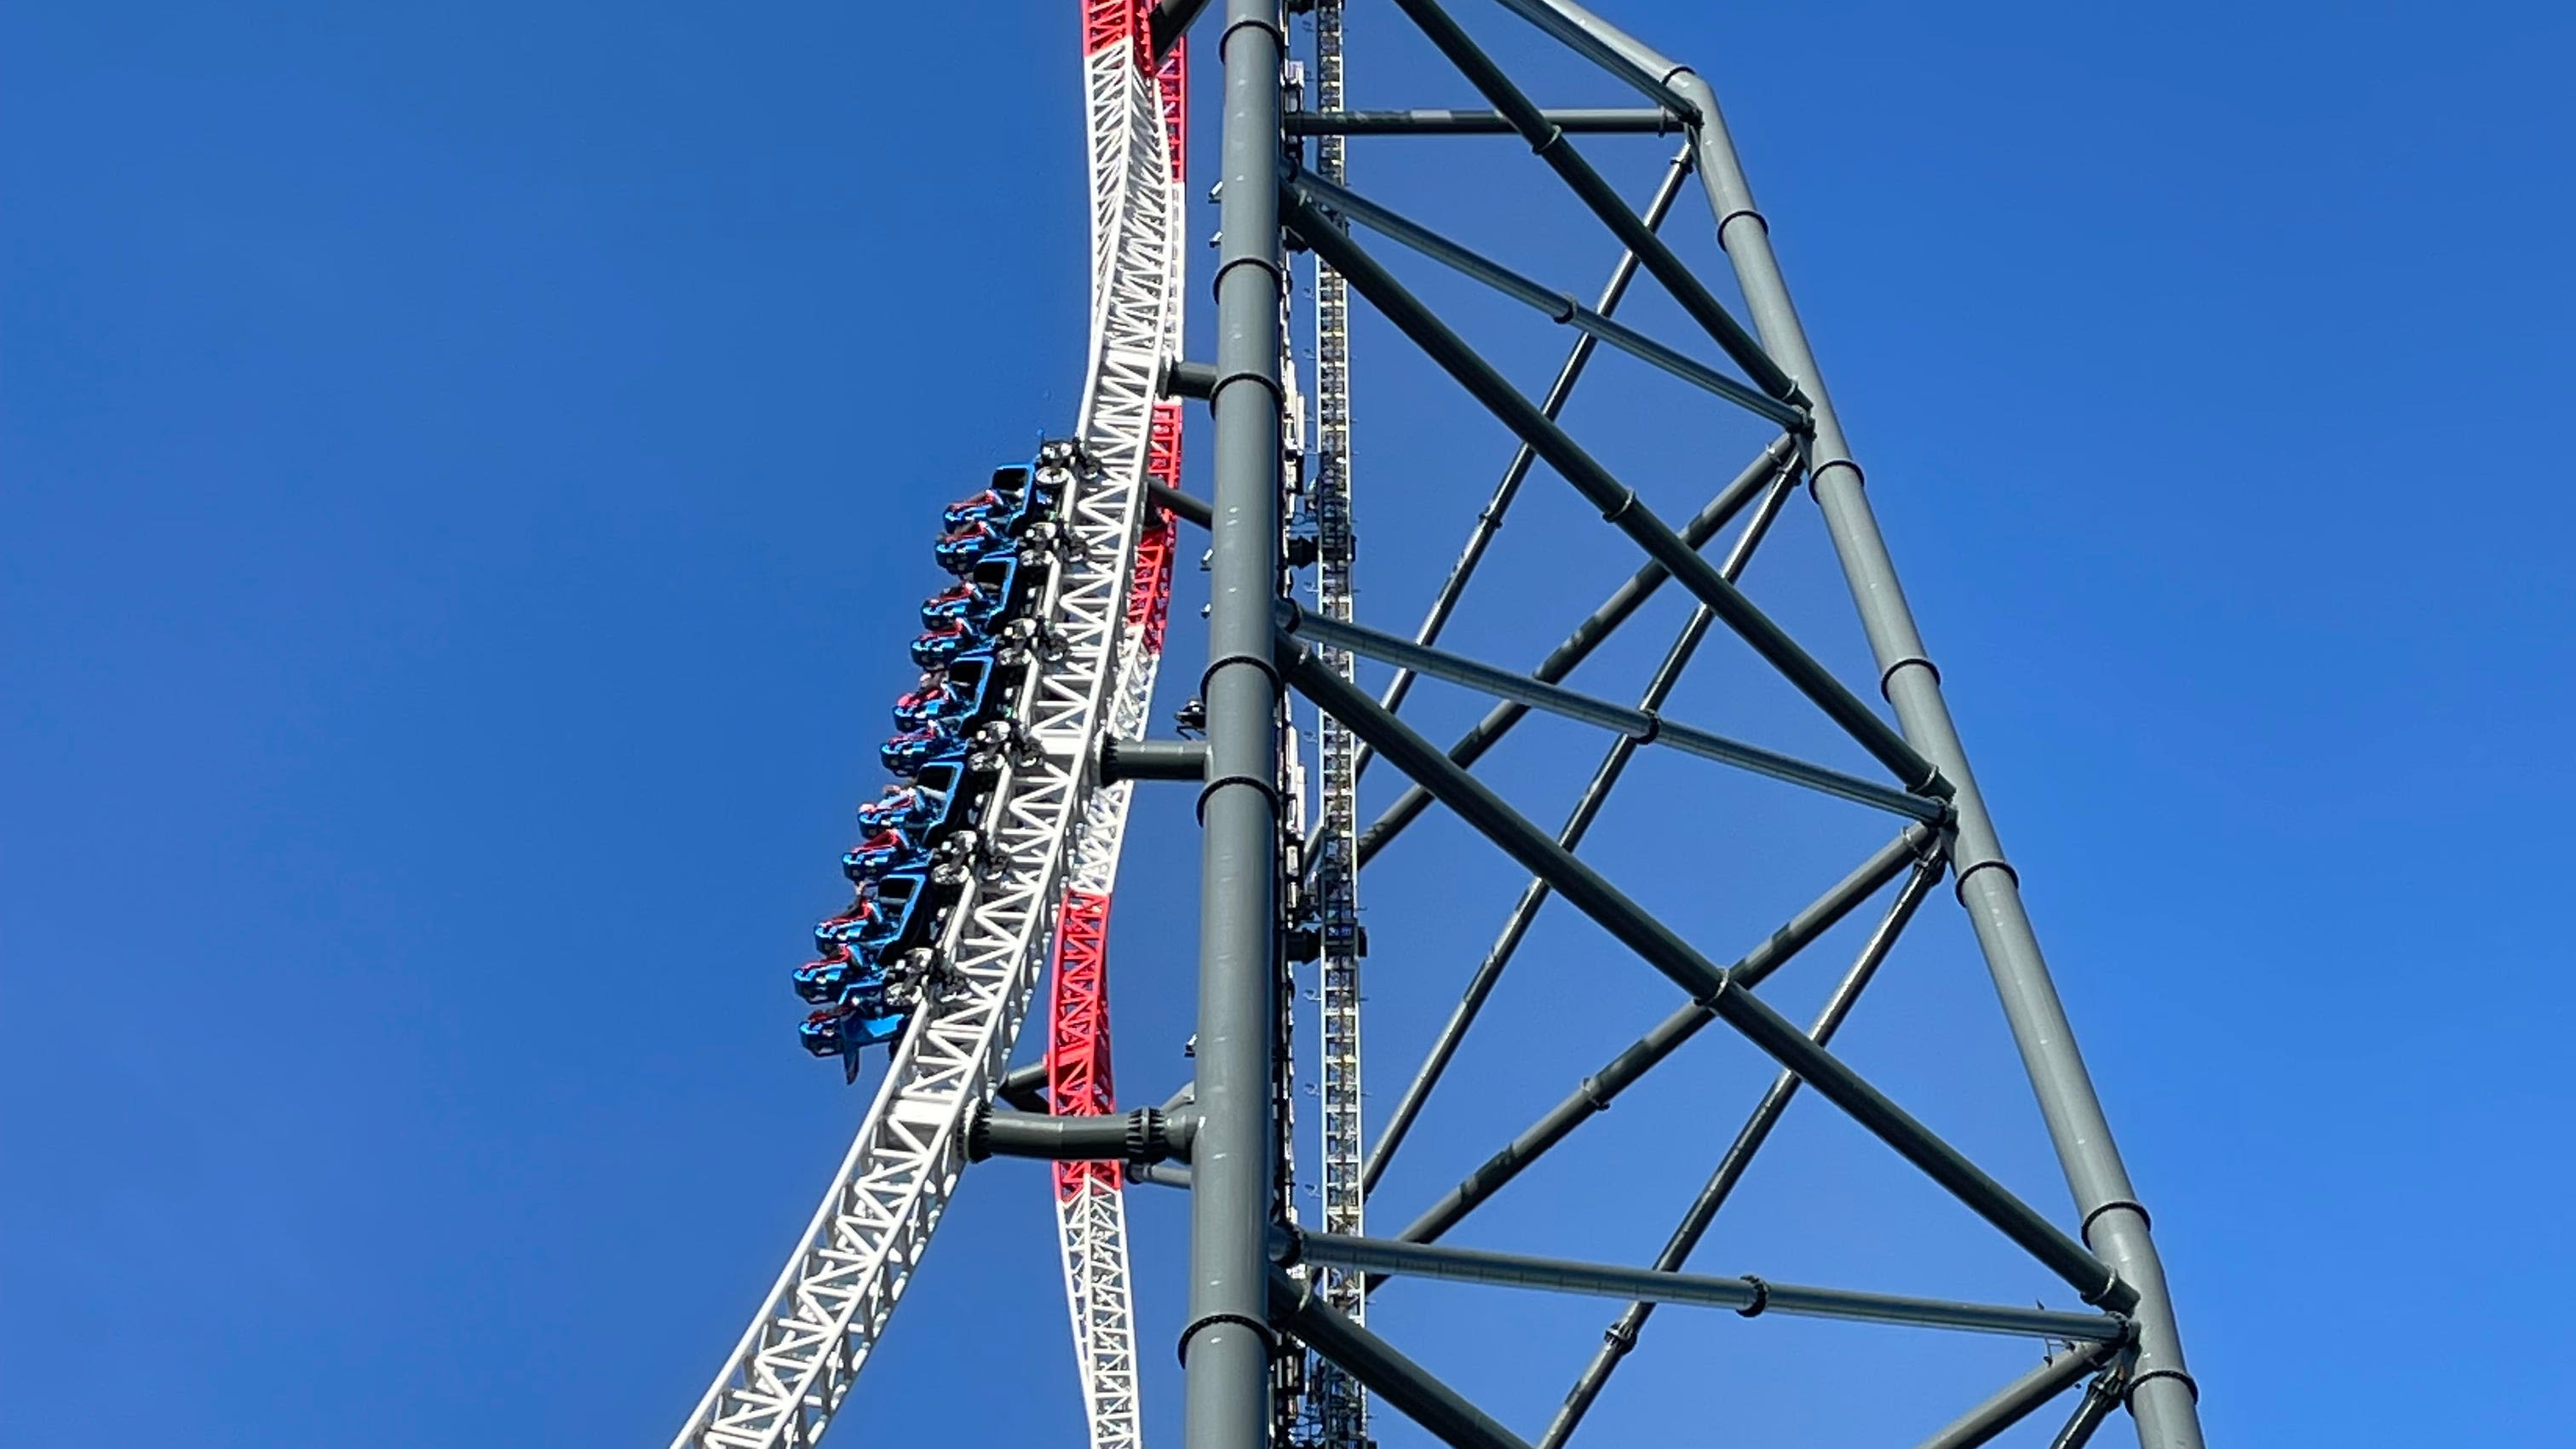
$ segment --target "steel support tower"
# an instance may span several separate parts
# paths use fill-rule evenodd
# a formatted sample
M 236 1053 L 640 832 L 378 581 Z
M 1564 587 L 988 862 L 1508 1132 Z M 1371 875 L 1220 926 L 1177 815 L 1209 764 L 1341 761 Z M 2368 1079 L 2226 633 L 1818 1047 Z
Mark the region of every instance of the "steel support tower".
M 1190 1194 L 1181 1430 L 1188 1449 L 1366 1449 L 1399 1416 L 1458 1449 L 1557 1449 L 1576 1435 L 1663 1304 L 2042 1339 L 2050 1352 L 1921 1441 L 1945 1449 L 1987 1444 L 2067 1396 L 2052 1445 L 2075 1449 L 2125 1407 L 2143 1449 L 2198 1449 L 2202 1431 L 2161 1264 L 1831 401 L 1710 84 L 1571 0 L 1488 0 L 1468 27 L 1442 0 L 1379 0 L 1353 7 L 1365 24 L 1408 28 L 1481 108 L 1352 108 L 1345 88 L 1345 0 L 1081 0 L 1093 203 L 1093 334 L 1051 582 L 976 868 L 939 941 L 942 984 L 906 1028 L 845 1166 L 758 1317 L 677 1443 L 738 1449 L 813 1443 L 832 1422 L 969 1162 L 1000 1156 L 1050 1159 L 1091 1444 L 1122 1449 L 1142 1442 L 1122 1191 L 1146 1181 Z M 1812 1093 L 2045 1271 L 2079 1307 L 2022 1306 L 1694 1273 L 1689 1261 L 1797 1099 Z M 1371 1233 L 1365 1207 L 1419 1126 L 1546 907 L 1559 901 L 1681 991 L 1680 1004 L 1394 1233 Z M 1617 885 L 1585 845 L 1623 776 L 1656 753 L 1882 818 L 1882 844 L 1739 954 L 1714 955 Z M 1457 1228 L 1712 1024 L 1723 1023 L 1777 1070 L 1649 1264 L 1495 1251 L 1447 1242 Z M 2049 1213 L 2014 1193 L 1833 1050 L 1835 1035 L 1945 881 L 1967 917 L 2068 1188 L 2071 1212 Z M 1356 608 L 1351 333 L 1361 318 L 1497 422 L 1510 450 L 1419 623 L 1390 630 Z M 1362 974 L 1415 967 L 1364 963 L 1362 872 L 1436 806 L 1527 874 L 1458 999 L 1381 1113 L 1362 1096 Z M 1192 1081 L 1158 1108 L 1119 1108 L 1109 1074 L 1106 993 L 1110 898 L 1132 789 L 1195 785 L 1201 834 Z M 1547 1424 L 1516 1433 L 1368 1325 L 1370 1294 L 1407 1277 L 1611 1298 L 1621 1304 Z M 1516 137 L 1514 191 L 1601 227 L 1612 265 L 1589 302 L 1418 219 L 1348 161 L 1351 137 Z M 1495 664 L 1443 645 L 1523 494 L 1562 485 L 1635 553 L 1633 572 L 1529 666 Z M 1697 512 L 1667 519 L 1568 414 L 1596 361 L 1614 354 L 1684 390 L 1690 419 L 1731 418 L 1754 437 Z M 1744 574 L 1803 491 L 1855 609 L 1884 711 L 1754 600 Z M 1688 669 L 1712 639 L 1786 685 L 1852 768 L 1669 718 Z M 1213 350 L 1203 361 L 1180 353 L 1188 33 L 1217 72 L 1214 165 Z M 1490 293 L 1573 335 L 1546 389 L 1527 393 L 1391 260 Z M 1147 737 L 1179 528 L 1207 535 L 1206 659 L 1184 739 Z M 1507 799 L 1506 738 L 1536 716 L 1593 728 L 1601 755 L 1559 828 L 1543 829 Z M 1688 610 L 1632 704 L 1567 681 L 1660 597 Z M 1811 1024 L 1792 1024 L 1759 988 L 1843 922 L 1872 923 Z M 1541 106 L 1480 35 L 1561 49 L 1629 105 Z M 1302 963 L 1314 962 L 1316 1145 L 1309 1164 L 1290 1124 Z M 1444 745 L 1403 714 L 1418 679 L 1485 697 L 1482 718 Z M 1665 137 L 1643 206 L 1621 195 L 1592 158 L 1610 136 Z M 1183 407 L 1206 404 L 1211 491 L 1197 500 L 1179 486 Z M 1696 270 L 1666 224 L 1698 194 L 1724 264 Z M 1043 977 L 1045 1057 L 1010 1066 Z M 1373 818 L 1360 807 L 1370 766 L 1403 777 Z M 1651 288 L 1664 336 L 1620 318 Z M 1415 76 L 1365 73 L 1398 103 Z M 1723 852 L 1724 832 L 1691 826 L 1696 850 Z M 1311 1228 L 1295 1207 L 1301 1182 L 1320 1198 Z M 1312 415 L 1295 372 L 1312 357 Z

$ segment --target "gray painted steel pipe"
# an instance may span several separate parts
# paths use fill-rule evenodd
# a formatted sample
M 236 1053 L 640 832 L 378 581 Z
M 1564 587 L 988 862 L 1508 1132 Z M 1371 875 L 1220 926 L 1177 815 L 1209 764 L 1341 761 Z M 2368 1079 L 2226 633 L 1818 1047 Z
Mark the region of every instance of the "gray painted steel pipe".
M 1578 302 L 1572 295 L 1545 286 L 1353 191 L 1301 170 L 1290 177 L 1288 184 L 1299 197 L 1349 221 L 1354 221 L 1577 330 L 1782 427 L 1803 431 L 1804 410 L 1781 402 Z
M 1099 752 L 1099 777 L 1104 784 L 1125 781 L 1179 781 L 1204 779 L 1209 751 L 1205 740 L 1123 740 L 1112 737 L 1103 740 Z
M 1281 659 L 1292 686 L 1330 712 L 1526 868 L 1547 878 L 1568 901 L 1777 1061 L 2075 1288 L 2086 1302 L 2125 1312 L 2136 1293 L 2105 1264 L 1802 1032 L 1582 862 L 1565 851 L 1476 779 L 1299 646 L 1282 636 Z
M 1529 1449 L 1527 1444 L 1382 1340 L 1312 1294 L 1311 1288 L 1273 1269 L 1269 1279 L 1272 1319 L 1454 1449 Z
M 2113 1314 L 2065 1312 L 1776 1283 L 1753 1276 L 1717 1277 L 1400 1241 L 1308 1233 L 1296 1238 L 1296 1252 L 1306 1261 L 1378 1274 L 1421 1277 L 1587 1295 L 1726 1308 L 1751 1317 L 1765 1312 L 2112 1344 L 2126 1340 L 2128 1322 Z M 2079 1368 L 2058 1385 L 2061 1389 L 2083 1375 Z
M 1285 118 L 1289 135 L 1515 135 L 1511 121 L 1499 112 L 1429 108 L 1292 113 Z M 1570 134 L 1595 133 L 1677 134 L 1683 127 L 1682 119 L 1670 112 L 1652 108 L 1552 108 L 1541 112 L 1548 123 Z
M 1674 1011 L 1617 1055 L 1408 1225 L 1398 1237 L 1414 1243 L 1437 1239 L 1589 1119 L 1605 1111 L 1620 1094 L 1717 1017 L 1710 1007 L 1696 1000 Z M 1749 989 L 1795 956 L 1903 870 L 1931 843 L 1929 830 L 1911 826 L 1741 958 L 1727 974 L 1737 987 Z
M 1279 683 L 1272 663 L 1271 604 L 1278 591 L 1281 479 L 1280 309 L 1284 286 L 1277 204 L 1283 38 L 1275 0 L 1229 0 L 1219 51 L 1223 68 L 1222 177 L 1217 298 L 1209 663 L 1202 684 L 1210 767 L 1199 810 L 1204 830 L 1195 1090 L 1201 1119 L 1191 1177 L 1190 1317 L 1179 1340 L 1186 1377 L 1184 1438 L 1189 1449 L 1265 1449 L 1271 1424 L 1267 1274 L 1263 1235 L 1271 1213 L 1278 1141 L 1272 1122 L 1271 1069 L 1274 1028 Z
M 1905 731 L 1957 787 L 1956 891 L 1972 922 L 2080 1214 L 2086 1239 L 2139 1294 L 2140 1339 L 2129 1396 L 2142 1449 L 2199 1449 L 2204 1441 L 2167 1285 L 2145 1212 L 2129 1179 L 1984 801 L 1863 488 L 1863 482 L 1789 293 L 1713 92 L 1704 80 L 1567 0 L 1528 0 L 1591 35 L 1633 66 L 1661 75 L 1699 114 L 1693 145 L 1716 227 L 1765 348 L 1798 383 L 1814 411 L 1810 480 L 1882 674 L 1882 688 Z
M 1796 1095 L 1801 1082 L 1794 1073 L 1782 1072 L 1772 1083 L 1657 1256 L 1654 1266 L 1659 1271 L 1679 1271 L 1686 1263 Z M 1821 1045 L 1828 1043 L 1884 960 L 1907 923 L 1940 879 L 1945 863 L 1937 855 L 1918 864 L 1845 975 L 1830 994 L 1809 1035 Z M 1653 1301 L 1633 1300 L 1610 1328 L 1540 1439 L 1539 1449 L 1559 1449 L 1590 1409 L 1654 1312 Z
M 967 1157 L 974 1162 L 1005 1156 L 1057 1161 L 1125 1161 L 1149 1163 L 1187 1156 L 1195 1116 L 1174 1118 L 1153 1107 L 1122 1113 L 1068 1116 L 995 1110 L 988 1104 L 979 1104 L 968 1117 L 965 1138 Z
M 1206 529 L 1212 527 L 1212 512 L 1209 504 L 1186 493 L 1156 482 L 1148 482 L 1148 497 L 1152 504 L 1166 509 L 1182 520 Z
M 1916 1449 L 1979 1449 L 2118 1356 L 2123 1346 L 2120 1342 L 2105 1342 L 2065 1353 L 2036 1366 L 1922 1442 Z
M 1699 599 L 1786 679 L 1884 765 L 1907 789 L 1940 798 L 1951 791 L 1936 768 L 1799 644 L 1730 583 L 1561 428 L 1545 416 L 1378 263 L 1311 204 L 1300 200 L 1287 211 L 1291 232 L 1338 271 L 1392 323 L 1545 460 L 1614 525 Z
M 1012 1070 L 1003 1076 L 995 1085 L 995 1098 L 1024 1111 L 1043 1113 L 1049 1110 L 1045 1091 L 1049 1075 L 1046 1061 L 1040 1060 Z
M 2101 1426 L 2118 1409 L 2125 1394 L 2126 1367 L 2117 1367 L 2099 1376 L 2089 1385 L 2083 1398 L 2050 1444 L 2050 1449 L 2084 1449 Z
M 1415 637 L 1420 644 L 1436 643 L 1466 586 L 1508 511 L 1537 456 L 1527 443 L 1520 444 L 1480 513 L 1459 556 L 1446 575 Z M 1560 416 L 1598 346 L 1594 337 L 1578 336 L 1541 402 L 1542 414 L 1552 419 Z M 1659 229 L 1680 192 L 1691 167 L 1687 145 L 1671 161 L 1639 220 L 1650 231 Z M 1616 312 L 1638 268 L 1634 251 L 1623 251 L 1592 309 L 1605 317 Z M 1400 669 L 1389 683 L 1380 701 L 1391 711 L 1400 710 L 1413 676 Z M 1355 760 L 1354 777 L 1363 772 L 1372 754 L 1362 749 Z
M 1655 709 L 1624 706 L 1356 624 L 1310 613 L 1289 600 L 1280 601 L 1281 627 L 1331 647 L 1462 685 L 1545 712 L 1604 728 L 1641 745 L 1653 743 L 1879 809 L 1925 821 L 1945 820 L 1948 812 L 1944 804 L 1662 717 Z
M 1548 683 L 1563 679 L 1639 609 L 1671 576 L 1659 562 L 1649 562 L 1638 569 L 1531 670 L 1531 677 Z M 1744 507 L 1753 501 L 1794 457 L 1794 444 L 1784 436 L 1774 441 L 1682 527 L 1681 537 L 1692 548 L 1702 547 Z M 1429 792 L 1418 783 L 1408 786 L 1359 837 L 1356 856 L 1364 866 L 1432 802 Z M 1471 765 L 1530 713 L 1529 706 L 1507 701 L 1497 705 L 1448 749 L 1448 758 L 1462 766 Z M 1391 687 L 1386 708 L 1392 713 L 1400 695 Z
M 1545 879 L 1533 875 L 1526 885 L 1421 1065 L 1392 1110 L 1363 1164 L 1363 1191 L 1372 1191 L 1408 1133 L 1414 1120 L 1552 891 Z M 1557 837 L 1559 845 L 1571 852 L 1579 846 L 1639 747 L 1638 741 L 1623 735 L 1612 742 Z M 1714 617 L 1704 606 L 1695 609 L 1670 646 L 1641 696 L 1640 708 L 1654 711 L 1664 704 L 1713 623 Z M 1720 572 L 1734 581 L 1780 512 L 1792 482 L 1785 474 L 1766 490 L 1760 506 L 1732 546 Z
M 1767 393 L 1787 401 L 1802 402 L 1794 383 L 1666 244 L 1640 226 L 1618 194 L 1544 118 L 1543 114 L 1433 0 L 1394 0 L 1397 5 L 1487 100 L 1510 120 L 1536 153 L 1625 245 L 1629 247 L 1690 317 Z M 1687 104 L 1652 86 L 1650 96 L 1668 108 L 1687 114 Z

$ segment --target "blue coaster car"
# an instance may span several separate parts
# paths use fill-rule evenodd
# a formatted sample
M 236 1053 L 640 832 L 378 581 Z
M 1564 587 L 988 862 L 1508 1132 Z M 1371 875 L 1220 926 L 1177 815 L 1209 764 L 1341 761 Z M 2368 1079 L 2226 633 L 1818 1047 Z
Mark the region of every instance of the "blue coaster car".
M 816 955 L 826 962 L 846 960 L 881 912 L 876 893 L 872 888 L 862 888 L 857 898 L 843 914 L 818 922 L 813 938 Z
M 861 905 L 865 907 L 819 923 L 815 935 L 817 960 L 795 973 L 800 984 L 825 967 L 854 964 L 872 971 L 881 969 L 881 962 L 928 943 L 939 914 L 939 898 L 925 867 L 901 868 L 862 887 Z
M 980 633 L 989 633 L 991 624 L 1009 602 L 1005 593 L 988 589 L 969 578 L 924 601 L 919 615 L 925 627 L 934 628 L 950 623 L 961 624 Z
M 966 768 L 962 756 L 942 757 L 923 763 L 915 782 L 928 803 L 918 814 L 917 823 L 909 832 L 924 847 L 935 846 L 955 830 L 973 825 L 979 782 Z
M 1015 555 L 1018 545 L 1008 530 L 991 520 L 977 519 L 958 529 L 943 533 L 934 545 L 934 557 L 939 566 L 951 574 L 963 576 L 988 559 Z
M 989 648 L 978 647 L 959 654 L 941 669 L 924 674 L 919 685 L 896 700 L 892 716 L 898 729 L 908 731 L 929 727 L 959 736 L 986 719 L 988 702 L 997 709 L 1000 702 L 991 695 L 995 665 Z
M 945 758 L 924 762 L 913 784 L 888 787 L 878 799 L 859 806 L 854 817 L 864 837 L 892 830 L 923 847 L 934 846 L 957 827 L 973 823 L 969 797 L 975 784 L 959 759 Z
M 954 751 L 962 757 L 965 747 L 963 740 L 949 730 L 936 726 L 925 726 L 898 734 L 880 746 L 880 759 L 887 771 L 900 779 L 908 780 L 916 776 L 923 765 L 932 759 Z
M 814 961 L 798 968 L 791 976 L 796 995 L 810 1004 L 827 1007 L 865 1002 L 882 1012 L 886 982 L 882 967 L 871 961 L 849 957 Z
M 1008 529 L 1026 512 L 1022 496 L 1007 494 L 997 488 L 987 490 L 947 505 L 942 514 L 943 531 L 954 531 L 976 522 L 991 522 Z
M 950 688 L 944 669 L 924 672 L 916 687 L 897 697 L 892 710 L 893 721 L 897 730 L 910 730 L 931 724 L 948 707 Z
M 867 836 L 843 857 L 844 872 L 855 884 L 877 879 L 899 867 L 921 863 L 926 858 L 927 848 L 907 832 L 893 829 L 882 829 Z
M 871 834 L 882 829 L 904 829 L 917 831 L 944 814 L 944 802 L 916 785 L 888 785 L 877 800 L 862 804 L 855 812 L 856 821 L 862 834 Z
M 952 531 L 978 520 L 992 521 L 1013 533 L 1034 514 L 1051 509 L 1056 501 L 1051 488 L 1032 488 L 1033 469 L 1026 465 L 1010 465 L 996 470 L 986 491 L 952 503 L 942 513 L 943 528 Z
M 939 667 L 971 648 L 985 641 L 984 634 L 963 621 L 944 620 L 924 632 L 912 643 L 910 653 L 915 663 L 925 668 Z
M 800 1028 L 800 1039 L 807 1052 L 818 1057 L 841 1056 L 845 1067 L 845 1080 L 855 1081 L 861 1051 L 867 1046 L 891 1041 L 900 1035 L 907 1017 L 896 1014 L 871 1015 L 855 1011 L 845 1013 L 833 1008 L 813 1013 Z

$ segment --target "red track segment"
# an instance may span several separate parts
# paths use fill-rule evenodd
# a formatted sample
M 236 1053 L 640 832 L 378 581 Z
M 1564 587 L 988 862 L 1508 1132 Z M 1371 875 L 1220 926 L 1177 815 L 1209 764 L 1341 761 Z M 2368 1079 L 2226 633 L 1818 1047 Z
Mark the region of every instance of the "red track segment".
M 1059 911 L 1052 955 L 1047 1063 L 1050 1110 L 1057 1115 L 1098 1115 L 1112 1112 L 1115 1101 L 1107 1026 L 1106 939 L 1109 895 L 1069 891 Z M 1096 1181 L 1114 1190 L 1121 1185 L 1120 1164 L 1102 1161 L 1055 1163 L 1058 1196 L 1069 1199 L 1081 1191 L 1086 1182 Z
M 1049 1111 L 1057 1115 L 1104 1115 L 1116 1110 L 1108 1015 L 1106 937 L 1110 895 L 1069 890 L 1059 908 L 1049 970 L 1047 1071 Z M 1126 612 L 1127 625 L 1140 629 L 1143 649 L 1158 656 L 1164 645 L 1173 571 L 1175 522 L 1167 511 L 1148 504 L 1137 545 Z M 1084 31 L 1086 58 L 1114 46 L 1129 46 L 1141 70 L 1151 65 L 1147 0 L 1085 0 Z M 1155 73 L 1175 183 L 1185 178 L 1186 43 L 1177 41 Z M 1152 407 L 1146 472 L 1154 482 L 1177 489 L 1180 478 L 1182 415 L 1179 403 L 1164 400 Z M 1068 1162 L 1055 1165 L 1055 1186 L 1060 1199 L 1071 1200 L 1093 1184 L 1114 1192 L 1124 1186 L 1119 1163 Z

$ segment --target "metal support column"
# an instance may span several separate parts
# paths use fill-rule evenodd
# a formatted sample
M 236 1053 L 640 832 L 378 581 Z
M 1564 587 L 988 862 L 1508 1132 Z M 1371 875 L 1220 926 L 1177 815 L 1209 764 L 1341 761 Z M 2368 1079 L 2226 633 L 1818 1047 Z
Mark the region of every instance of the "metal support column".
M 1199 809 L 1204 831 L 1195 1097 L 1201 1117 L 1192 1170 L 1191 1306 L 1180 1347 L 1186 1374 L 1185 1438 L 1191 1449 L 1264 1449 L 1270 1429 L 1267 1229 L 1275 1180 L 1271 1093 L 1278 871 L 1279 679 L 1272 661 L 1273 610 L 1280 578 L 1282 392 L 1279 377 L 1283 283 L 1275 183 L 1280 153 L 1282 32 L 1275 0 L 1229 0 L 1219 51 L 1224 79 L 1214 435 L 1209 666 L 1202 682 L 1209 764 Z
M 2081 1216 L 2084 1240 L 2140 1295 L 2134 1314 L 2141 1333 L 2128 1399 L 2145 1449 L 2198 1449 L 2204 1439 L 2160 1260 L 2076 1042 L 2008 864 L 1863 489 L 1863 482 L 1791 299 L 1712 89 L 1701 78 L 1566 0 L 1522 0 L 1597 39 L 1627 62 L 1659 76 L 1698 112 L 1693 149 L 1717 229 L 1766 352 L 1794 381 L 1811 408 L 1810 481 L 1881 672 L 1881 686 L 1908 738 L 1956 788 L 1957 835 L 1953 856 L 1958 895 L 1971 920 Z

